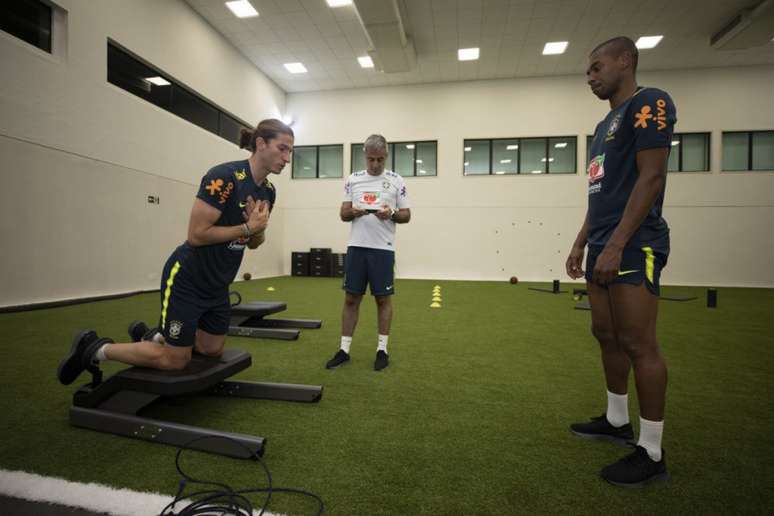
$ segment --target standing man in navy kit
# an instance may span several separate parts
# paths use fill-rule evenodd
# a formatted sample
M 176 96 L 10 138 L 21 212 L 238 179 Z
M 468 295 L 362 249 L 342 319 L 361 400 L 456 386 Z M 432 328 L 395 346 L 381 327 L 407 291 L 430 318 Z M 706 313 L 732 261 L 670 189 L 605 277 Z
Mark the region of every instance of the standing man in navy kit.
M 325 364 L 328 369 L 336 368 L 350 360 L 349 352 L 362 298 L 369 283 L 377 305 L 378 323 L 378 343 L 374 369 L 381 372 L 389 363 L 387 347 L 392 315 L 391 297 L 394 293 L 394 241 L 396 224 L 408 223 L 411 217 L 409 202 L 405 182 L 400 175 L 384 168 L 388 153 L 387 141 L 380 135 L 371 135 L 366 139 L 364 147 L 367 169 L 353 173 L 346 179 L 344 199 L 340 209 L 340 219 L 345 222 L 352 222 L 351 233 L 347 251 L 344 282 L 345 298 L 342 317 L 342 332 L 340 350 Z
M 268 179 L 268 174 L 279 174 L 288 162 L 293 148 L 293 131 L 280 120 L 263 120 L 254 131 L 242 130 L 239 147 L 252 151 L 249 159 L 221 164 L 214 167 L 203 177 L 190 215 L 187 240 L 172 253 L 164 268 L 161 281 L 161 312 L 159 328 L 132 336 L 140 342 L 117 344 L 110 339 L 99 338 L 94 330 L 85 330 L 77 335 L 68 354 L 59 366 L 58 377 L 62 384 L 70 384 L 95 361 L 113 360 L 136 366 L 175 370 L 184 368 L 190 359 L 193 350 L 205 355 L 218 356 L 222 353 L 229 322 L 230 307 L 228 289 L 238 271 L 246 247 L 254 249 L 264 242 L 266 229 L 276 197 L 275 188 Z
M 656 324 L 660 272 L 666 264 L 669 251 L 669 229 L 662 215 L 668 159 L 676 116 L 675 106 L 667 93 L 659 89 L 637 86 L 635 77 L 639 52 L 630 38 L 618 37 L 598 45 L 589 55 L 588 83 L 597 98 L 609 101 L 611 110 L 596 128 L 591 146 L 589 167 L 588 212 L 566 262 L 567 274 L 575 280 L 585 275 L 582 266 L 584 247 L 589 245 L 585 273 L 592 312 L 592 332 L 599 342 L 607 387 L 607 412 L 589 422 L 572 424 L 570 430 L 578 436 L 626 443 L 634 437 L 629 421 L 627 391 L 629 371 L 633 366 L 640 409 L 640 434 L 633 453 L 601 470 L 601 476 L 610 483 L 623 486 L 639 486 L 653 480 L 668 478 L 664 453 L 661 445 L 667 377 L 666 365 L 656 339 Z

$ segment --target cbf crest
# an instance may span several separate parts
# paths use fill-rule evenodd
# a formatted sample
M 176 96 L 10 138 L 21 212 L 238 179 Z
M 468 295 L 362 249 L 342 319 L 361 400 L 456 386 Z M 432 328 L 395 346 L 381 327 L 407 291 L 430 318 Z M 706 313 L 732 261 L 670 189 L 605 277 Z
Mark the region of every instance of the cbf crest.
M 612 139 L 613 136 L 621 126 L 622 114 L 618 112 L 608 125 L 607 134 L 607 139 Z

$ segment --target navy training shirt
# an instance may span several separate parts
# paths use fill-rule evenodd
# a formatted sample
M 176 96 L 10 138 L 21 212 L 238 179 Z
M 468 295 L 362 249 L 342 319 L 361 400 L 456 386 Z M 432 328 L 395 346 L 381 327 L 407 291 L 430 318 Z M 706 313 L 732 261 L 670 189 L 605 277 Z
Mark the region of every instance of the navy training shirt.
M 268 201 L 270 210 L 273 209 L 276 198 L 276 190 L 268 178 L 259 186 L 254 183 L 248 160 L 220 164 L 210 169 L 201 181 L 197 197 L 222 212 L 214 226 L 235 226 L 245 223 L 243 215 L 244 205 L 249 195 L 257 202 L 261 200 Z M 177 250 L 182 269 L 188 272 L 196 287 L 204 294 L 221 295 L 233 281 L 239 269 L 247 242 L 244 237 L 233 241 L 196 247 L 185 242 Z
M 639 151 L 656 148 L 671 148 L 674 125 L 676 121 L 676 109 L 672 100 L 666 92 L 655 88 L 642 88 L 620 106 L 610 112 L 596 127 L 592 143 L 588 168 L 588 221 L 589 225 L 588 246 L 604 246 L 621 220 L 627 203 L 639 175 L 637 169 L 636 156 Z M 662 189 L 641 225 L 626 245 L 639 248 L 647 245 L 658 251 L 669 252 L 669 228 L 662 215 L 664 193 Z

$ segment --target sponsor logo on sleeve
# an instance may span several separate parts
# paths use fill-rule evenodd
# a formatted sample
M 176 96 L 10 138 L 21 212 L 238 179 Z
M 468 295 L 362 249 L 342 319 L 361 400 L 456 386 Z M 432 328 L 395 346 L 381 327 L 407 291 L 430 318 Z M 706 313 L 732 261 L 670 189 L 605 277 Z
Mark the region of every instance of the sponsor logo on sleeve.
M 656 123 L 657 130 L 660 131 L 667 127 L 666 106 L 668 105 L 664 99 L 659 98 L 656 102 L 656 111 L 654 115 L 651 105 L 643 105 L 640 112 L 636 113 L 634 127 L 635 129 L 639 128 L 646 129 L 648 128 L 648 121 L 651 120 Z
M 653 115 L 651 112 L 651 107 L 648 105 L 643 105 L 640 111 L 635 114 L 635 119 L 634 128 L 641 128 L 646 129 L 648 126 L 648 120 L 652 119 Z
M 219 204 L 225 204 L 232 192 L 234 187 L 234 183 L 230 181 L 226 186 L 224 190 L 221 192 L 219 200 Z
M 214 196 L 216 193 L 221 192 L 221 188 L 223 184 L 223 180 L 221 179 L 214 179 L 212 180 L 211 180 L 209 185 L 205 187 L 209 192 L 211 196 Z
M 238 170 L 234 174 L 237 180 L 241 181 L 245 179 L 247 174 L 246 173 L 244 170 Z
M 666 101 L 662 99 L 658 99 L 656 103 L 657 109 L 657 113 L 654 119 L 658 124 L 657 128 L 659 131 L 663 129 L 667 126 L 666 111 Z

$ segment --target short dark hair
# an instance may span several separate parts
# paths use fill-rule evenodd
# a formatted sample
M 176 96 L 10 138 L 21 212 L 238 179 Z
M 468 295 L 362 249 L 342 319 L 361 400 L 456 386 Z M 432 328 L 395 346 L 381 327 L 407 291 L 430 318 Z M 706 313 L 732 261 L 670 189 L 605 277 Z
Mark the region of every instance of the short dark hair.
M 288 125 L 277 119 L 266 119 L 259 123 L 255 130 L 250 130 L 243 128 L 240 131 L 239 147 L 255 152 L 255 141 L 259 136 L 267 142 L 275 138 L 280 134 L 286 134 L 294 137 L 293 131 Z
M 590 54 L 592 54 L 603 48 L 616 57 L 620 56 L 622 53 L 626 52 L 630 54 L 632 62 L 632 71 L 636 72 L 638 61 L 638 50 L 633 40 L 625 36 L 619 36 L 608 40 L 596 46 Z

